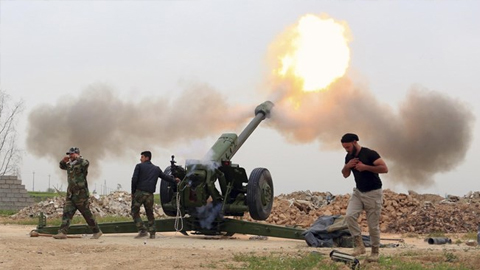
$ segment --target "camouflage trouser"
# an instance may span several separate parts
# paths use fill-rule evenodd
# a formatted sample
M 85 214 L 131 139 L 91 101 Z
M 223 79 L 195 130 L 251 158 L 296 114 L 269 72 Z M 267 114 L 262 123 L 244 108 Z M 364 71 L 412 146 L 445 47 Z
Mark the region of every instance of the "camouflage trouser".
M 143 204 L 148 220 L 148 232 L 154 234 L 156 230 L 155 227 L 155 221 L 153 212 L 154 198 L 153 194 L 148 192 L 137 190 L 134 195 L 132 199 L 131 214 L 136 226 L 139 231 L 147 231 L 145 225 L 140 216 L 140 208 Z
M 85 192 L 81 191 L 78 195 L 74 195 L 70 198 L 67 197 L 63 210 L 62 223 L 59 229 L 59 233 L 61 232 L 67 234 L 71 221 L 77 210 L 79 210 L 82 215 L 93 233 L 96 233 L 100 231 L 98 226 L 92 213 L 90 210 L 90 204 L 89 197 Z

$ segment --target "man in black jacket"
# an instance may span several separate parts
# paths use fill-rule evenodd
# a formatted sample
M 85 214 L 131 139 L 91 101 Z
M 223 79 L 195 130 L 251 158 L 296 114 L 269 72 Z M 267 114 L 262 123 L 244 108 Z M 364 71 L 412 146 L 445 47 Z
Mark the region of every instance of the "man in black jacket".
M 134 221 L 139 232 L 135 238 L 141 238 L 146 237 L 150 232 L 150 238 L 154 240 L 156 231 L 155 226 L 155 221 L 153 212 L 154 198 L 153 194 L 155 191 L 158 178 L 174 183 L 178 183 L 180 179 L 167 175 L 157 166 L 151 163 L 151 159 L 152 155 L 150 151 L 145 151 L 141 153 L 140 163 L 136 165 L 132 178 L 132 199 L 131 214 Z M 147 228 L 142 220 L 140 216 L 140 208 L 143 204 L 148 220 L 148 234 L 147 232 Z

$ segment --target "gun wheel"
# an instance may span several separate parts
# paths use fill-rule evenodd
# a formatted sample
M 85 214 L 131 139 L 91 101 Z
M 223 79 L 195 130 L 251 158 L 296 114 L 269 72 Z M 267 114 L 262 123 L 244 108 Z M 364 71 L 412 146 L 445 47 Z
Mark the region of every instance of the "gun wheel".
M 165 206 L 163 206 L 171 202 L 173 198 L 176 186 L 176 185 L 173 184 L 162 179 L 160 185 L 160 199 L 163 211 L 168 216 L 176 216 L 176 211 L 167 210 Z M 165 169 L 164 173 L 168 175 L 172 175 L 171 171 L 171 167 L 170 166 Z
M 273 201 L 274 191 L 272 178 L 268 169 L 264 168 L 255 168 L 251 173 L 248 180 L 247 193 L 247 203 L 249 210 L 250 215 L 253 219 L 258 220 L 263 220 L 267 219 L 271 212 Z

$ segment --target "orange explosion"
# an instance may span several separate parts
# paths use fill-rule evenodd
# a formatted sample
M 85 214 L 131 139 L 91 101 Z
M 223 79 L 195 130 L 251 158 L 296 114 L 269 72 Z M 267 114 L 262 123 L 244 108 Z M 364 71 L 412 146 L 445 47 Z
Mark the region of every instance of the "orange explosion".
M 276 64 L 278 68 L 275 67 L 274 76 L 282 80 L 286 80 L 290 81 L 297 87 L 305 91 L 317 91 L 327 89 L 331 84 L 344 75 L 348 67 L 350 56 L 350 50 L 348 46 L 349 39 L 347 37 L 348 27 L 345 23 L 341 23 L 329 18 L 322 16 L 323 18 L 310 14 L 302 17 L 296 25 L 285 32 L 273 46 L 276 47 Z

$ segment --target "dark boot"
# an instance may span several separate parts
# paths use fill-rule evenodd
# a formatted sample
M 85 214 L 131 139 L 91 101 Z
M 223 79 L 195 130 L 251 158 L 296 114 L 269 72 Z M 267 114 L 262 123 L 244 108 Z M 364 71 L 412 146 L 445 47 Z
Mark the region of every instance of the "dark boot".
M 150 237 L 148 238 L 152 239 L 155 239 L 156 237 L 155 233 L 150 233 Z
M 352 256 L 358 256 L 366 253 L 366 251 L 361 234 L 360 236 L 355 236 L 354 239 L 354 250 L 352 254 Z

